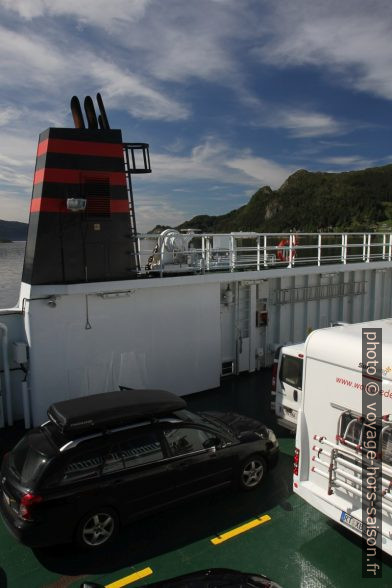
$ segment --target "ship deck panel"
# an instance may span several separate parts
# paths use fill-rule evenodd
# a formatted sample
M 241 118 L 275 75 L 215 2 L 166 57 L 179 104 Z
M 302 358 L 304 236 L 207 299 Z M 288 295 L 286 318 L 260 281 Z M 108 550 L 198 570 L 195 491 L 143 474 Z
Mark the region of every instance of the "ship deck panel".
M 294 438 L 276 425 L 269 409 L 271 370 L 266 369 L 254 374 L 224 379 L 221 388 L 188 396 L 187 401 L 193 410 L 234 410 L 263 420 L 277 432 L 281 448 L 281 458 L 277 467 L 271 471 L 260 489 L 250 493 L 239 493 L 229 490 L 172 508 L 125 528 L 117 541 L 100 556 L 77 552 L 71 545 L 33 550 L 18 544 L 0 523 L 0 588 L 78 588 L 82 581 L 96 581 L 108 586 L 132 585 L 136 587 L 208 567 L 223 567 L 265 574 L 285 588 L 340 588 L 368 586 L 367 581 L 361 578 L 361 540 L 341 527 L 333 523 L 292 492 L 292 458 L 294 450 Z M 210 543 L 213 538 L 264 515 L 270 515 L 270 520 L 217 545 Z M 0 446 L 2 453 L 11 448 L 23 432 L 23 428 L 18 426 L 11 429 L 0 431 Z M 392 561 L 386 557 L 383 567 L 383 578 L 375 581 L 377 586 L 384 588 L 392 586 Z M 116 582 L 148 567 L 152 569 L 152 574 L 131 584 Z

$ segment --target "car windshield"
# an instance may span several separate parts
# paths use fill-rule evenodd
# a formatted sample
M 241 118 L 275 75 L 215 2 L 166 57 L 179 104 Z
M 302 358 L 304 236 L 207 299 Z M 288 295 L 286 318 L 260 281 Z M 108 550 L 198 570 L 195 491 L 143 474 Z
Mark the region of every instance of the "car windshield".
M 197 425 L 207 425 L 214 428 L 218 433 L 230 433 L 231 435 L 235 434 L 231 428 L 225 423 L 220 419 L 211 414 L 197 413 L 184 409 L 175 412 L 174 414 L 183 421 L 190 422 Z
M 234 435 L 236 438 L 237 436 L 235 432 L 226 422 L 214 414 L 209 413 L 205 415 L 203 415 L 205 419 L 209 424 L 214 426 L 215 428 L 221 432 L 230 433 L 230 435 Z
M 190 411 L 186 409 L 182 409 L 177 411 L 176 412 L 175 410 L 174 415 L 179 418 L 183 421 L 190 422 L 194 424 L 201 425 L 205 424 L 207 420 L 204 416 L 198 413 L 195 413 Z

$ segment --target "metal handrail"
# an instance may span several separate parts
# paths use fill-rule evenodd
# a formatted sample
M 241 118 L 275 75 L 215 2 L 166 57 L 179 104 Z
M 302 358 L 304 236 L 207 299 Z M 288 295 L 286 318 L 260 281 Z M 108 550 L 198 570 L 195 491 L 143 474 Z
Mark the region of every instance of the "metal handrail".
M 140 247 L 138 253 L 141 268 L 148 266 L 145 271 L 162 276 L 174 271 L 201 273 L 217 271 L 259 270 L 277 267 L 285 267 L 290 268 L 301 265 L 313 265 L 320 266 L 327 263 L 337 263 L 342 264 L 363 262 L 370 263 L 374 261 L 392 261 L 392 232 L 361 233 L 267 233 L 244 232 L 223 234 L 203 233 L 189 233 L 185 236 L 178 233 L 179 238 L 184 237 L 184 245 L 182 249 L 166 249 L 164 239 L 159 240 L 159 234 L 138 234 L 138 242 Z M 154 246 L 159 242 L 159 247 Z

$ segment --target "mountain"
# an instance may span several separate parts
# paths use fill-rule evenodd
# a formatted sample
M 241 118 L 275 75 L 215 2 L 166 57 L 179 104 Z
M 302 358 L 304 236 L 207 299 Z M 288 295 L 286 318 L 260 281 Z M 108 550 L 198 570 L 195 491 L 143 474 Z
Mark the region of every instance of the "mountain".
M 337 173 L 297 171 L 290 176 L 279 189 L 273 190 L 267 185 L 256 191 L 246 205 L 220 216 L 198 215 L 180 225 L 176 229 L 196 228 L 204 232 L 215 233 L 237 231 L 282 232 L 292 230 L 308 232 L 327 231 L 355 231 L 392 230 L 392 164 L 381 167 L 371 168 L 363 170 Z
M 262 187 L 254 193 L 246 205 L 219 216 L 199 215 L 179 225 L 177 229 L 195 228 L 207 233 L 219 233 L 237 231 L 276 232 L 286 232 L 293 230 L 305 232 L 330 231 L 355 231 L 392 230 L 392 165 L 338 173 L 314 172 L 299 170 L 292 174 L 279 189 L 273 190 L 268 186 Z M 27 224 L 0 220 L 0 239 L 25 240 L 27 236 Z M 159 233 L 169 227 L 158 225 L 151 232 Z
M 14 221 L 10 221 L 0 220 L 0 242 L 9 240 L 14 241 L 23 241 L 27 239 L 27 234 L 28 224 Z

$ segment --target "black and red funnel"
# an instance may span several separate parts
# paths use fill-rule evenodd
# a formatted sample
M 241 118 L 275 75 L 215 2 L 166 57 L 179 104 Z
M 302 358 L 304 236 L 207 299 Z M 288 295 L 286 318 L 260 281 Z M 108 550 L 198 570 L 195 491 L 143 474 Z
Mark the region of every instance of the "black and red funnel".
M 100 113 L 97 119 L 92 99 L 88 96 L 84 103 L 88 129 L 86 127 L 79 99 L 75 95 L 70 102 L 75 128 L 50 128 L 40 134 L 38 146 L 27 243 L 22 281 L 31 284 L 52 284 L 131 279 L 137 277 L 138 263 L 136 230 L 130 173 L 145 173 L 151 171 L 147 144 L 123 144 L 121 130 L 110 129 L 101 97 L 98 93 L 97 100 Z M 142 148 L 145 164 L 144 169 L 131 169 L 128 151 L 133 145 Z

